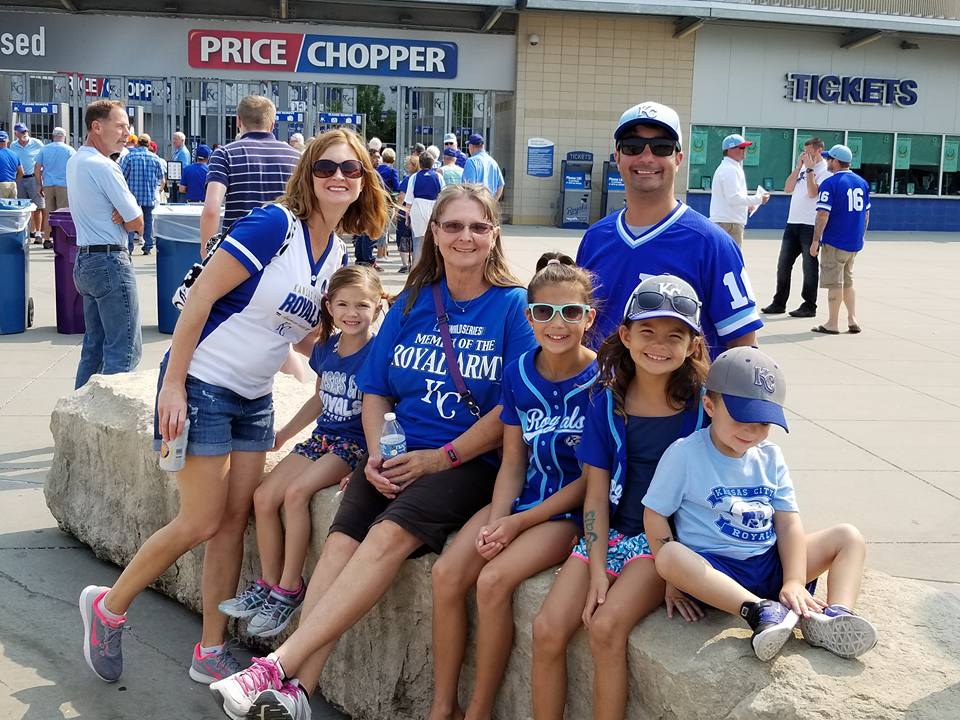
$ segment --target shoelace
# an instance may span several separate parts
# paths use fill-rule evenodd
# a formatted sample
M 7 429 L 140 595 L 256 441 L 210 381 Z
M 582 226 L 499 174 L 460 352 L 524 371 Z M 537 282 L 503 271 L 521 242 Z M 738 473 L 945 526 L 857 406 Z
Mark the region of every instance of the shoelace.
M 267 658 L 259 658 L 253 657 L 251 666 L 236 675 L 236 679 L 239 685 L 248 693 L 258 693 L 268 689 L 277 689 L 283 685 L 279 670 L 274 662 Z
M 251 600 L 256 600 L 263 594 L 264 590 L 259 584 L 254 583 L 241 592 L 236 599 L 240 604 L 244 604 Z
M 130 629 L 125 623 L 115 627 L 103 623 L 104 631 L 101 641 L 97 644 L 101 655 L 107 657 L 114 657 L 119 654 L 121 642 L 122 633 Z
M 233 639 L 224 644 L 222 651 L 216 657 L 215 662 L 218 670 L 222 672 L 222 677 L 226 677 L 244 670 L 241 664 L 235 657 L 231 651 L 237 644 Z
M 295 700 L 299 700 L 302 691 L 300 685 L 285 681 L 281 687 L 279 692 Z

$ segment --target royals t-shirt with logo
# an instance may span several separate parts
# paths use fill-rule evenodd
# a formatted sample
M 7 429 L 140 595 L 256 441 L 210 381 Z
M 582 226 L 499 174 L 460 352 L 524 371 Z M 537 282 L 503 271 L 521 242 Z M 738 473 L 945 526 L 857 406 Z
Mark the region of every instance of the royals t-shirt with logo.
M 347 262 L 346 245 L 335 235 L 331 235 L 322 256 L 314 259 L 307 225 L 291 215 L 280 205 L 265 205 L 236 222 L 217 250 L 231 254 L 250 274 L 248 278 L 215 302 L 202 331 L 188 371 L 189 375 L 205 382 L 229 389 L 250 400 L 271 393 L 274 376 L 288 355 L 290 344 L 299 342 L 319 325 L 322 296 L 333 273 Z
M 545 379 L 536 369 L 535 360 L 541 350 L 526 352 L 514 363 L 508 365 L 504 374 L 501 419 L 506 425 L 520 426 L 528 451 L 528 460 L 524 487 L 513 505 L 513 513 L 522 512 L 538 505 L 581 476 L 581 468 L 575 453 L 583 432 L 590 391 L 599 376 L 596 360 L 592 362 L 582 371 L 573 377 L 556 382 Z M 580 512 L 556 516 L 564 518 L 580 518 Z
M 739 458 L 728 457 L 715 448 L 709 429 L 703 429 L 679 440 L 669 447 L 661 459 L 649 489 L 642 501 L 645 506 L 665 517 L 673 515 L 678 540 L 695 551 L 741 560 L 761 555 L 777 543 L 773 520 L 774 512 L 798 512 L 792 480 L 780 448 L 766 439 Z
M 848 170 L 841 170 L 822 182 L 816 210 L 829 212 L 829 217 L 821 239 L 821 244 L 830 245 L 847 252 L 858 252 L 863 249 L 866 224 L 866 213 L 870 210 L 869 184 L 858 175 Z
M 600 308 L 595 323 L 597 344 L 618 328 L 631 294 L 640 282 L 652 276 L 668 273 L 682 278 L 693 287 L 702 303 L 701 325 L 713 358 L 722 352 L 730 341 L 763 327 L 740 250 L 728 235 L 704 216 L 679 201 L 672 211 L 658 223 L 635 234 L 627 225 L 625 209 L 603 218 L 587 230 L 578 249 L 577 264 L 593 272 L 598 279 L 595 295 Z
M 427 286 L 420 289 L 409 313 L 404 313 L 409 290 L 402 292 L 384 319 L 367 362 L 359 373 L 358 382 L 363 392 L 391 398 L 410 450 L 436 448 L 452 441 L 474 424 L 476 419 L 460 396 L 448 371 L 431 288 Z M 464 382 L 484 415 L 500 404 L 503 369 L 523 353 L 537 346 L 524 314 L 526 303 L 526 289 L 493 287 L 466 303 L 452 300 L 444 278 L 440 283 L 444 307 L 449 319 L 449 330 Z
M 323 434 L 353 441 L 366 449 L 366 443 L 361 420 L 362 399 L 363 395 L 357 383 L 357 374 L 367 359 L 373 346 L 372 338 L 362 348 L 347 356 L 341 356 L 339 352 L 340 334 L 334 334 L 326 342 L 315 345 L 309 362 L 310 366 L 319 376 L 319 396 L 324 404 L 312 434 Z

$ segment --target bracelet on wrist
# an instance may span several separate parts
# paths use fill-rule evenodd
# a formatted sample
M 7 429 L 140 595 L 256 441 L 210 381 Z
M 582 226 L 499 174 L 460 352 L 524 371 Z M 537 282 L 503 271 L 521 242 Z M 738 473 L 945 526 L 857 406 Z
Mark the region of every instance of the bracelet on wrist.
M 461 460 L 455 449 L 451 443 L 447 443 L 442 448 L 442 450 L 453 469 L 461 465 Z

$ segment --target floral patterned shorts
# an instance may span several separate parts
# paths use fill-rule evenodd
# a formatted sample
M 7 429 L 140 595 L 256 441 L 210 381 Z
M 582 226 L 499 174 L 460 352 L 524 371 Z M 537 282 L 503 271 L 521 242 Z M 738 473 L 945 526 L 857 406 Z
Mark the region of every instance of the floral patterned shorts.
M 348 464 L 351 470 L 355 470 L 360 461 L 365 454 L 365 450 L 355 441 L 321 433 L 314 433 L 310 438 L 296 445 L 292 452 L 302 456 L 312 461 L 316 461 L 325 454 L 331 453 L 338 457 Z

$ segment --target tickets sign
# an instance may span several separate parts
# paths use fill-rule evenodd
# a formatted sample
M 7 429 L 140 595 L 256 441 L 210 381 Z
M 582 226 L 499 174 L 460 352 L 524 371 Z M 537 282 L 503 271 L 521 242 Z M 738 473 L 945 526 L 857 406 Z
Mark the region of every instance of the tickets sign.
M 369 75 L 451 79 L 457 76 L 457 44 L 451 42 L 269 32 L 242 32 L 196 29 L 188 32 L 188 62 L 191 67 L 233 70 Z

